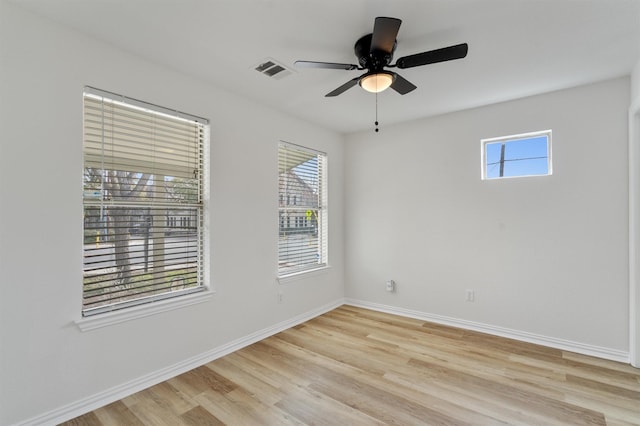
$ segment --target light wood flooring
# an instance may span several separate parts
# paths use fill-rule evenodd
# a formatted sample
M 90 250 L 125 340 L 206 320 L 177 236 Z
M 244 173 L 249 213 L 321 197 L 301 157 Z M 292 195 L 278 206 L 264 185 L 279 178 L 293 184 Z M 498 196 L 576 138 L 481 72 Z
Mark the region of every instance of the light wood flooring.
M 69 425 L 371 425 L 491 425 L 504 424 L 539 425 L 640 425 L 640 370 L 627 365 L 540 346 L 345 305 L 325 314 L 162 383 L 65 423 Z

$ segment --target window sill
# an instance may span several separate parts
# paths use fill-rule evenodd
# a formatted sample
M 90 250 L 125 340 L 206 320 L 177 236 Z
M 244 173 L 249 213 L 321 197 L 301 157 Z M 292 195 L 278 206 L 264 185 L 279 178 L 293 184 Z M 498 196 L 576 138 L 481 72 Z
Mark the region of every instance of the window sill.
M 211 299 L 213 293 L 210 289 L 201 292 L 137 306 L 117 311 L 82 318 L 74 322 L 82 332 L 89 331 L 108 326 L 173 310 L 205 302 Z
M 290 282 L 325 274 L 332 268 L 328 265 L 317 268 L 293 273 L 277 277 L 277 282 L 280 284 L 284 284 Z

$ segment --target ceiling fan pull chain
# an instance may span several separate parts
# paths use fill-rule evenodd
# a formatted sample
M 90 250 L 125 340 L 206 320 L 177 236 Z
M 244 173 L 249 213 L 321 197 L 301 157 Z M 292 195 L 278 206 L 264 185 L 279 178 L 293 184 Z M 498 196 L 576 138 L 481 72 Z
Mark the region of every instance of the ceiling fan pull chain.
M 375 132 L 379 132 L 378 125 L 378 94 L 376 91 L 375 96 L 375 118 L 376 116 L 375 123 Z

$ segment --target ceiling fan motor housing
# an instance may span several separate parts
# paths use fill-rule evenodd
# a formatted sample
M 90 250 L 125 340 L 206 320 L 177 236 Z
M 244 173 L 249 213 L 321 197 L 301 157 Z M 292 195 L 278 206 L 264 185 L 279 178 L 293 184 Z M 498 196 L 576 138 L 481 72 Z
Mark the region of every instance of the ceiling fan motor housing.
M 397 45 L 397 41 L 394 42 L 391 52 L 386 52 L 379 50 L 371 50 L 371 43 L 373 34 L 369 34 L 360 38 L 355 44 L 354 48 L 355 54 L 361 67 L 367 69 L 371 72 L 375 72 L 382 71 L 383 68 L 391 63 L 395 49 Z

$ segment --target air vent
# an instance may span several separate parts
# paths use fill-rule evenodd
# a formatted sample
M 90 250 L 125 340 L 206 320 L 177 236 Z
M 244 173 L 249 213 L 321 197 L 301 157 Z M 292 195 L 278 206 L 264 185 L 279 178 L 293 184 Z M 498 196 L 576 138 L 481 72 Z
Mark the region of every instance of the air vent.
M 271 58 L 267 58 L 262 61 L 258 64 L 254 66 L 255 70 L 267 76 L 278 80 L 292 74 L 293 70 L 286 67 L 280 63 Z

